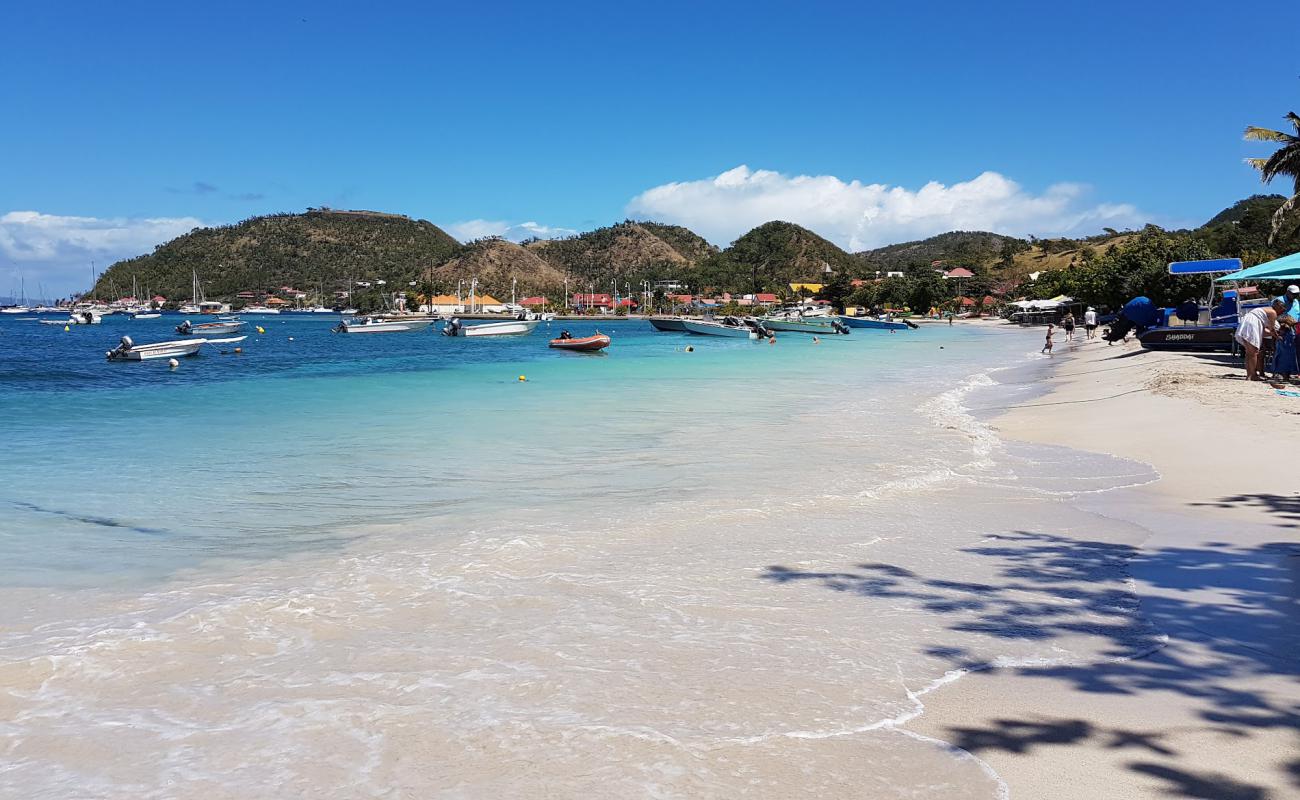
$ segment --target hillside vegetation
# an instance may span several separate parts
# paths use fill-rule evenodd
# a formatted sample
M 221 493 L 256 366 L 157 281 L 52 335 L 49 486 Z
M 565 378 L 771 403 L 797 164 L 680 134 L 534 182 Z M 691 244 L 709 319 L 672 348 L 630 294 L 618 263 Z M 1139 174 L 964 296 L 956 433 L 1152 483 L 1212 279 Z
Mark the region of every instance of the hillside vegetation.
M 500 239 L 487 239 L 473 242 L 462 249 L 461 253 L 433 271 L 434 291 L 454 294 L 458 281 L 463 281 L 467 293 L 471 279 L 478 278 L 480 290 L 502 300 L 509 299 L 513 280 L 517 282 L 518 298 L 533 294 L 556 294 L 563 291 L 564 274 L 530 250 L 517 244 Z
M 196 229 L 156 248 L 153 253 L 115 263 L 100 277 L 91 296 L 108 299 L 130 293 L 133 275 L 141 290 L 176 300 L 191 297 L 191 270 L 196 271 L 208 298 L 228 298 L 243 290 L 267 289 L 287 285 L 314 293 L 323 289 L 326 294 L 346 288 L 352 279 L 381 280 L 401 284 L 458 254 L 463 246 L 433 223 L 392 214 L 311 210 L 304 214 L 281 214 L 257 217 L 227 226 Z
M 727 249 L 703 261 L 697 281 L 701 287 L 722 290 L 789 292 L 789 283 L 796 282 L 824 283 L 832 274 L 855 275 L 862 270 L 862 264 L 836 245 L 813 232 L 796 224 L 783 221 L 772 221 L 756 227 L 739 238 Z
M 329 300 L 352 281 L 385 281 L 391 289 L 407 289 L 413 280 L 420 291 L 454 292 L 458 281 L 479 278 L 481 290 L 505 299 L 516 280 L 520 294 L 559 295 L 568 279 L 570 291 L 639 289 L 639 282 L 672 279 L 688 284 L 692 293 L 769 291 L 789 297 L 789 283 L 825 283 L 824 297 L 838 302 L 850 299 L 864 305 L 926 305 L 951 299 L 958 286 L 966 296 L 1075 294 L 1108 303 L 1140 287 L 1158 294 L 1179 294 L 1184 285 L 1160 277 L 1167 261 L 1206 257 L 1240 257 L 1249 266 L 1300 249 L 1300 233 L 1268 245 L 1271 216 L 1285 199 L 1277 195 L 1260 195 L 1240 200 L 1194 230 L 1164 231 L 1151 225 L 1139 232 L 1109 230 L 1087 238 L 1019 238 L 988 232 L 951 232 L 850 255 L 813 231 L 783 220 L 763 223 L 721 250 L 685 227 L 645 221 L 627 221 L 563 239 L 531 241 L 518 245 L 495 238 L 462 245 L 432 223 L 392 214 L 311 209 L 307 213 L 256 217 L 233 225 L 194 230 L 143 255 L 114 264 L 99 280 L 93 296 L 108 300 L 129 292 L 133 275 L 141 289 L 176 300 L 189 299 L 191 270 L 197 270 L 208 298 L 231 299 L 238 292 L 290 285 Z M 976 275 L 957 284 L 945 283 L 935 272 L 959 266 L 970 268 Z M 873 277 L 899 271 L 904 277 L 855 287 L 852 279 Z M 383 304 L 376 290 L 372 299 L 358 298 L 358 304 Z
M 526 244 L 528 249 L 568 276 L 575 287 L 591 282 L 599 289 L 607 286 L 612 279 L 621 282 L 679 278 L 693 270 L 699 261 L 718 250 L 694 232 L 682 227 L 645 222 L 625 221 L 621 223 L 562 239 L 535 240 Z

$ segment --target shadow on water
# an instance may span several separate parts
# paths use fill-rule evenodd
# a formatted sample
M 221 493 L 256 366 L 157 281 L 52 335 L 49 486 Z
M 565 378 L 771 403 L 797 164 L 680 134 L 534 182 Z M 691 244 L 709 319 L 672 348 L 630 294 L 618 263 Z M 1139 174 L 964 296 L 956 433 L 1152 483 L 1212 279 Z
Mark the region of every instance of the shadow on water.
M 1245 548 L 1218 542 L 1199 547 L 1138 549 L 1127 545 L 1077 539 L 1053 534 L 1019 531 L 986 540 L 961 552 L 997 560 L 997 579 L 994 583 L 954 581 L 926 576 L 892 564 L 860 563 L 839 571 L 806 571 L 771 565 L 761 578 L 783 585 L 806 583 L 849 594 L 900 599 L 945 617 L 947 630 L 977 632 L 997 639 L 1047 641 L 1084 633 L 1104 642 L 1093 664 L 1001 668 L 1025 676 L 1061 683 L 1081 692 L 1101 695 L 1176 694 L 1189 699 L 1205 735 L 1242 739 L 1270 730 L 1300 733 L 1300 704 L 1278 699 L 1264 688 L 1252 689 L 1254 680 L 1293 681 L 1300 677 L 1300 614 L 1288 559 L 1300 558 L 1300 545 L 1280 542 Z M 1183 752 L 1174 741 L 1180 730 L 1132 730 L 1081 719 L 1034 716 L 1025 719 L 995 718 L 979 727 L 951 727 L 944 738 L 973 754 L 1000 752 L 1023 754 L 1046 748 L 1081 744 L 1133 753 L 1125 768 L 1161 783 L 1161 793 L 1173 797 L 1267 800 L 1280 796 L 1267 788 L 1217 771 L 1203 750 Z M 987 661 L 961 647 L 935 645 L 924 651 L 958 669 L 988 668 Z M 1297 498 L 1262 496 L 1228 497 L 1216 504 L 1260 504 L 1293 520 L 1300 512 Z M 1280 766 L 1267 782 L 1300 788 L 1300 757 Z M 1124 586 L 1132 565 L 1140 574 L 1142 601 Z M 1160 647 L 1166 633 L 1173 641 L 1204 641 L 1205 648 Z

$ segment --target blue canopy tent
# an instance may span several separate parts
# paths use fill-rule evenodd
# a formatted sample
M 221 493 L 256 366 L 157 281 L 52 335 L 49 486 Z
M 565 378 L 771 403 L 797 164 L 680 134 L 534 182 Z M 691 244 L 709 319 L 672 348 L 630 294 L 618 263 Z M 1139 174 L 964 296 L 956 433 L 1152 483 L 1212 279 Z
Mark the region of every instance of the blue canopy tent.
M 1218 282 L 1231 281 L 1237 282 L 1246 281 L 1271 280 L 1300 280 L 1300 253 L 1294 253 L 1256 266 L 1216 278 Z

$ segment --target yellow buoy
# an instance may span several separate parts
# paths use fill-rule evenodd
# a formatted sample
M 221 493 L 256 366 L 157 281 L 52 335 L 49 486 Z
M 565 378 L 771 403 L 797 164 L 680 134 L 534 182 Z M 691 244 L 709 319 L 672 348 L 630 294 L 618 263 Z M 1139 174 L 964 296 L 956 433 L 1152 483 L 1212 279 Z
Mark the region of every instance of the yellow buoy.
M 70 326 L 66 325 L 64 327 L 64 331 L 67 332 L 71 331 L 70 330 Z
M 264 328 L 260 326 L 256 326 L 256 331 L 260 334 L 264 334 L 265 332 Z
M 526 376 L 522 375 L 518 375 L 518 381 L 522 382 L 526 382 Z
M 242 348 L 238 347 L 234 348 L 234 352 L 238 354 L 242 352 Z

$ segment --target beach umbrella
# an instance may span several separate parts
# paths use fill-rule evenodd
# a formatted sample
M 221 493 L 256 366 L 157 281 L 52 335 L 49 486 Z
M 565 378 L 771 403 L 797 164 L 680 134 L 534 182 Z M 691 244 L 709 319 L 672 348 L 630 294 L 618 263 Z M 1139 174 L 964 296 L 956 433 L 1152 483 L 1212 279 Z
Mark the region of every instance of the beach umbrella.
M 1300 280 L 1300 253 L 1295 253 L 1236 272 L 1221 276 L 1215 280 L 1221 282 L 1225 281 L 1290 280 Z

